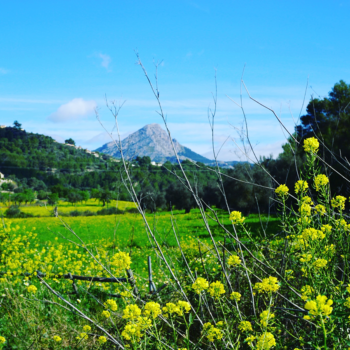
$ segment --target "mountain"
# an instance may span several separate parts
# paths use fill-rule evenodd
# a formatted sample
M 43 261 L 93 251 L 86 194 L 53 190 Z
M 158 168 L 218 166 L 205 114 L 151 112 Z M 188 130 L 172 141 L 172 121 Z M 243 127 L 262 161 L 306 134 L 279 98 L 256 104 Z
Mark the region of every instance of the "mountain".
M 128 159 L 133 159 L 137 157 L 149 156 L 152 161 L 164 163 L 164 162 L 169 161 L 175 163 L 176 159 L 167 133 L 161 128 L 159 124 L 149 124 L 130 135 L 122 141 L 122 148 L 124 156 Z M 180 159 L 183 160 L 187 159 L 198 162 L 207 163 L 211 163 L 212 161 L 194 152 L 188 148 L 180 144 L 177 140 L 173 139 L 174 145 Z M 118 158 L 122 158 L 120 152 L 114 142 L 110 142 L 97 149 L 96 151 Z

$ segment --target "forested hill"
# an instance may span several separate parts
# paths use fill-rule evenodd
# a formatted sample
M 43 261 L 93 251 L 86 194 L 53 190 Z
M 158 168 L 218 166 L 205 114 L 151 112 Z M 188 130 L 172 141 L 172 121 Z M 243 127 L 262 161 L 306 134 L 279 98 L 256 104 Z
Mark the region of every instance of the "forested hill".
M 53 174 L 58 173 L 78 173 L 107 168 L 107 164 L 111 158 L 105 155 L 94 153 L 71 144 L 62 144 L 57 142 L 48 136 L 26 132 L 22 129 L 14 127 L 4 127 L 0 129 L 0 171 L 7 176 L 12 174 L 21 177 L 44 172 Z

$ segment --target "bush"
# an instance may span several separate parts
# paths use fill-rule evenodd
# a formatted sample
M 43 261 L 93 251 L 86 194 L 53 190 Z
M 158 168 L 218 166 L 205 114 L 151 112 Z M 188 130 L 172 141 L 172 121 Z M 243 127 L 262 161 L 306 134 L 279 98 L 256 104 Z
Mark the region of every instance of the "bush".
M 104 208 L 96 212 L 97 215 L 111 215 L 124 214 L 124 211 L 121 210 L 115 207 L 111 207 L 113 208 Z
M 33 215 L 28 213 L 23 213 L 19 208 L 17 205 L 11 205 L 5 212 L 5 216 L 8 218 L 24 218 L 33 217 Z

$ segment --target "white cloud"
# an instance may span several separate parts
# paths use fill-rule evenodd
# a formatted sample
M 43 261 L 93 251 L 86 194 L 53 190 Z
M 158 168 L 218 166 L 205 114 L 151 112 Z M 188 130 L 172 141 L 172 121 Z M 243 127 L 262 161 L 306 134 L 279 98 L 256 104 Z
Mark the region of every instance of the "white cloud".
M 102 59 L 101 64 L 101 66 L 105 68 L 108 72 L 109 70 L 109 66 L 112 60 L 110 56 L 105 54 L 99 53 L 98 56 Z
M 93 113 L 96 107 L 96 102 L 93 100 L 87 101 L 81 98 L 75 98 L 69 102 L 60 106 L 57 111 L 51 114 L 47 119 L 51 121 L 57 123 L 61 123 L 75 121 L 87 116 L 92 113 Z
M 6 70 L 5 68 L 0 67 L 0 75 L 4 75 L 10 72 L 8 71 L 10 70 Z

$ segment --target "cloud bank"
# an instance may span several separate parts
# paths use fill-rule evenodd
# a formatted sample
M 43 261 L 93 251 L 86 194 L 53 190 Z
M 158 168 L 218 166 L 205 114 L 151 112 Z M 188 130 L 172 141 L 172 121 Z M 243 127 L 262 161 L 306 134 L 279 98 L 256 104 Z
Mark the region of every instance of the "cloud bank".
M 55 123 L 61 123 L 75 121 L 83 118 L 93 113 L 96 107 L 96 101 L 92 100 L 87 101 L 81 98 L 75 98 L 67 103 L 62 105 L 58 108 L 56 112 L 52 113 L 47 119 Z

